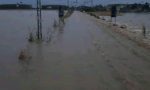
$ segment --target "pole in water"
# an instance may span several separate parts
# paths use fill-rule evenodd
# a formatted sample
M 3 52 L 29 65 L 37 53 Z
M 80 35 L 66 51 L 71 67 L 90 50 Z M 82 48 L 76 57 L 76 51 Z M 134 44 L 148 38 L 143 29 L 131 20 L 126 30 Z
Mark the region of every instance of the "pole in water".
M 115 19 L 115 25 L 116 23 L 117 11 L 117 7 L 115 5 L 111 7 L 111 21 L 114 17 Z
M 146 28 L 144 24 L 142 28 L 143 32 L 143 36 L 146 37 Z
M 42 40 L 42 18 L 41 7 L 42 9 L 41 4 L 41 0 L 37 0 L 37 38 L 38 40 Z
M 116 23 L 116 16 L 115 18 L 115 25 Z

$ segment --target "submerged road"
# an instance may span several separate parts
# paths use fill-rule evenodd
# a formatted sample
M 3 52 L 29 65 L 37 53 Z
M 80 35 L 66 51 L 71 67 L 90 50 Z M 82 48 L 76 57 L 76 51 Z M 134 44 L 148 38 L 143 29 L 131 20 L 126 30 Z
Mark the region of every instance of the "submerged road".
M 1 79 L 0 83 L 1 85 L 0 89 L 3 90 L 150 90 L 150 53 L 144 49 L 133 42 L 119 35 L 112 31 L 108 28 L 102 25 L 94 18 L 86 14 L 78 12 L 74 12 L 72 16 L 65 20 L 65 24 L 59 27 L 55 27 L 51 32 L 50 36 L 45 38 L 51 38 L 51 40 L 47 39 L 46 43 L 40 44 L 36 44 L 32 43 L 27 45 L 27 47 L 32 57 L 31 61 L 23 62 L 19 62 L 17 67 L 20 68 L 16 72 Z

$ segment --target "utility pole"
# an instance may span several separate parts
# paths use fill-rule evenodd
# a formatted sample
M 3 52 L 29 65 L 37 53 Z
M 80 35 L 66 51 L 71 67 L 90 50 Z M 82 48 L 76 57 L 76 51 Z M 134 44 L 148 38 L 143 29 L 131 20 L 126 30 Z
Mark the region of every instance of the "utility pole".
M 42 17 L 41 8 L 42 10 L 41 0 L 37 0 L 37 38 L 38 40 L 42 40 Z

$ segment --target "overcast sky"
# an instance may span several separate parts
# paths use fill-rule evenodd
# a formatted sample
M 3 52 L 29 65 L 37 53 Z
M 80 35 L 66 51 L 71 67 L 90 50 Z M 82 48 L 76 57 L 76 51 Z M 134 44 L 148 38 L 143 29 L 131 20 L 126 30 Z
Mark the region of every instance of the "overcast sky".
M 139 3 L 150 2 L 150 0 L 93 0 L 94 2 L 94 4 L 103 4 L 118 3 Z M 6 3 L 4 4 L 9 3 L 14 3 L 21 2 L 25 3 L 29 4 L 27 3 L 34 4 L 35 4 L 36 0 L 0 0 L 0 4 Z M 41 0 L 43 4 L 67 4 L 67 0 Z M 78 0 L 79 4 L 83 4 L 83 2 L 92 1 L 90 0 Z M 71 3 L 77 0 L 70 0 Z

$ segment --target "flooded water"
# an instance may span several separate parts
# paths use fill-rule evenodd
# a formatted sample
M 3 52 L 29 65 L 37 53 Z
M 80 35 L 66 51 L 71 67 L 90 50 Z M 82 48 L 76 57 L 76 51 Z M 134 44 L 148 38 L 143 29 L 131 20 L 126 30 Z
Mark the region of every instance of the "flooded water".
M 36 11 L 24 11 L 14 10 L 8 11 L 2 10 L 4 11 L 0 11 L 0 31 L 1 29 L 0 38 L 0 85 L 0 89 L 5 90 L 10 90 L 11 88 L 14 90 L 34 90 L 32 89 L 40 90 L 45 89 L 43 90 L 48 90 L 51 88 L 55 90 L 60 90 L 61 87 L 62 89 L 63 90 L 70 90 L 65 88 L 70 88 L 68 86 L 69 82 L 71 82 L 70 74 L 66 75 L 71 72 L 67 67 L 69 67 L 64 64 L 73 63 L 68 60 L 72 59 L 77 58 L 76 55 L 78 55 L 83 54 L 87 52 L 89 47 L 90 47 L 88 37 L 89 39 L 89 35 L 87 33 L 83 33 L 87 30 L 81 25 L 77 23 L 81 20 L 75 15 L 73 16 L 77 18 L 69 18 L 72 20 L 66 20 L 66 24 L 61 24 L 59 25 L 58 15 L 57 11 L 42 11 L 43 31 L 43 43 L 29 43 L 28 41 L 29 33 L 31 32 L 35 34 L 36 32 Z M 17 58 L 22 50 L 25 50 L 31 57 L 32 58 L 26 61 L 21 61 Z M 54 24 L 55 22 L 56 26 L 54 28 Z M 79 28 L 83 29 L 82 32 Z M 69 57 L 74 57 L 72 58 Z
M 143 26 L 145 26 L 146 30 L 147 33 L 150 38 L 150 13 L 124 13 L 120 16 L 117 16 L 116 21 L 117 19 L 117 24 L 122 25 L 127 25 L 129 30 L 137 32 L 137 31 L 140 32 L 142 31 Z M 110 21 L 111 17 L 110 19 L 110 16 L 101 16 L 107 20 L 105 21 Z M 113 21 L 114 23 L 114 20 Z
M 0 13 L 0 90 L 149 90 L 150 83 L 149 74 L 150 76 L 149 68 L 150 64 L 148 63 L 150 56 L 145 49 L 141 48 L 130 41 L 122 37 L 111 32 L 105 28 L 105 26 L 98 24 L 95 19 L 86 14 L 79 12 L 75 11 L 72 16 L 66 19 L 64 24 L 60 24 L 57 15 L 57 11 L 42 11 L 43 16 L 43 42 L 28 43 L 28 39 L 29 33 L 36 33 L 36 11 L 25 11 L 14 10 L 8 11 L 2 10 Z M 18 60 L 18 56 L 23 49 L 31 56 L 28 60 Z
M 38 60 L 36 64 L 42 63 L 40 62 L 44 59 L 42 59 L 42 53 L 41 48 L 43 47 L 39 45 L 35 46 L 27 42 L 28 41 L 28 37 L 30 32 L 36 33 L 36 11 L 25 11 L 13 10 L 7 11 L 4 10 L 0 11 L 0 54 L 0 89 L 3 90 L 10 90 L 10 88 L 14 88 L 12 90 L 32 90 L 28 88 L 23 88 L 21 89 L 21 85 L 26 86 L 33 85 L 30 83 L 34 83 L 32 81 L 36 82 L 36 79 L 38 80 L 40 78 L 34 78 L 35 80 L 29 80 L 31 81 L 26 83 L 27 79 L 28 78 L 28 80 L 33 78 L 35 74 L 34 71 L 36 71 L 35 69 L 36 65 L 32 65 L 32 63 L 35 61 L 20 62 L 18 59 L 19 53 L 24 49 L 33 54 L 32 51 L 33 50 L 33 52 L 37 52 L 34 50 L 39 50 L 38 53 L 34 53 L 40 56 L 36 58 L 39 58 L 36 60 Z M 57 15 L 57 11 L 43 11 L 43 30 L 44 36 L 48 36 L 46 32 L 51 31 L 52 27 L 53 27 L 53 23 L 56 18 L 56 20 L 58 19 Z M 29 72 L 31 74 L 32 77 L 29 77 L 28 76 Z M 33 49 L 32 49 L 31 50 L 32 46 L 34 46 Z M 39 49 L 34 49 L 34 48 L 38 48 Z M 37 65 L 37 67 L 41 67 L 39 66 Z M 43 37 L 46 38 L 48 37 Z
M 14 58 L 7 57 L 8 53 L 10 53 L 15 52 L 12 54 L 16 54 L 17 51 L 24 47 L 24 44 L 25 46 L 27 42 L 26 42 L 30 32 L 36 32 L 36 11 L 17 11 L 14 10 L 10 11 L 0 11 L 0 31 L 1 29 L 0 38 L 1 38 L 0 41 L 1 43 L 0 50 L 4 52 L 0 52 L 2 54 L 0 55 L 5 57 L 0 59 L 9 60 Z M 55 19 L 57 20 L 57 12 L 55 11 L 47 12 L 49 11 L 43 11 L 43 32 L 44 34 L 48 33 L 46 31 L 50 30 L 52 26 Z
M 126 13 L 121 16 L 118 16 L 117 19 L 118 22 L 128 25 L 134 30 L 135 29 L 142 28 L 143 26 L 144 25 L 149 32 L 150 30 L 150 13 Z

